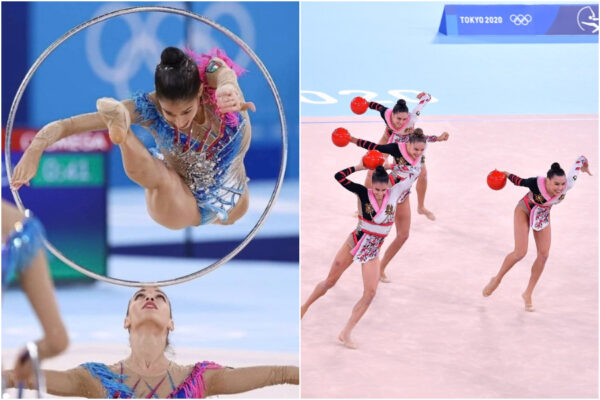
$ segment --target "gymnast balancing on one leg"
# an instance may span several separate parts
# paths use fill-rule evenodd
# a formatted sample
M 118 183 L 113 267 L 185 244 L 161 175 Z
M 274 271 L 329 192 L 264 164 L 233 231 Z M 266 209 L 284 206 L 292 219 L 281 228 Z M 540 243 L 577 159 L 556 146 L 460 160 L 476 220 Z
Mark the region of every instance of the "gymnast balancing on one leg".
M 399 197 L 406 193 L 409 188 L 410 184 L 407 180 L 400 180 L 389 175 L 382 166 L 378 166 L 372 176 L 372 189 L 368 189 L 364 186 L 348 180 L 347 176 L 357 171 L 364 170 L 365 166 L 361 164 L 343 170 L 336 173 L 335 178 L 344 188 L 356 194 L 359 200 L 359 217 L 358 227 L 347 237 L 335 256 L 329 273 L 325 280 L 318 283 L 313 291 L 301 308 L 301 318 L 315 301 L 332 288 L 347 268 L 355 261 L 359 261 L 362 265 L 362 272 L 364 289 L 362 297 L 356 304 L 346 325 L 338 337 L 343 344 L 350 348 L 357 348 L 351 338 L 352 330 L 367 310 L 375 295 L 379 279 L 379 262 L 378 255 L 380 247 L 391 229 L 394 217 L 394 211 Z M 395 184 L 390 188 L 391 183 Z
M 549 254 L 551 239 L 550 210 L 552 206 L 561 202 L 565 197 L 566 192 L 573 187 L 580 171 L 590 174 L 588 160 L 582 155 L 577 160 L 567 176 L 558 163 L 553 163 L 545 178 L 542 176 L 522 179 L 515 175 L 503 172 L 514 185 L 527 187 L 531 190 L 518 202 L 514 212 L 514 228 L 515 246 L 513 251 L 506 256 L 498 273 L 490 281 L 483 290 L 483 296 L 490 296 L 498 286 L 506 273 L 519 261 L 527 255 L 529 228 L 531 226 L 537 250 L 537 256 L 532 266 L 530 279 L 527 287 L 522 294 L 526 311 L 534 311 L 532 303 L 532 293 L 543 271 Z
M 2 200 L 2 290 L 6 288 L 8 281 L 12 274 L 16 275 L 32 307 L 42 326 L 44 337 L 36 342 L 39 360 L 52 357 L 62 352 L 67 348 L 69 341 L 68 335 L 60 314 L 55 296 L 53 283 L 49 273 L 44 244 L 45 233 L 40 221 L 27 211 L 24 215 L 12 204 Z M 29 379 L 32 372 L 30 359 L 26 350 L 21 350 L 17 359 L 14 369 L 15 378 L 19 381 L 25 381 Z M 3 306 L 10 307 L 10 303 Z
M 391 154 L 394 158 L 394 164 L 391 172 L 399 179 L 407 181 L 408 185 L 404 194 L 399 197 L 397 206 L 395 212 L 395 222 L 397 234 L 395 238 L 390 244 L 383 257 L 381 264 L 381 281 L 386 283 L 390 281 L 385 272 L 385 269 L 391 260 L 398 252 L 408 238 L 409 234 L 411 218 L 409 199 L 410 187 L 420 175 L 423 157 L 427 141 L 445 141 L 450 137 L 446 131 L 439 136 L 425 136 L 419 127 L 412 134 L 402 137 L 402 141 L 383 145 L 377 145 L 371 142 L 351 137 L 350 141 L 361 147 L 370 150 L 374 149 L 386 154 Z
M 421 111 L 431 99 L 431 95 L 427 93 L 422 92 L 417 95 L 420 103 L 410 112 L 404 99 L 399 99 L 392 110 L 376 102 L 369 102 L 367 107 L 379 112 L 386 125 L 383 136 L 377 144 L 385 144 L 403 141 L 407 140 L 407 135 L 413 131 L 420 115 Z M 425 215 L 429 220 L 435 220 L 435 215 L 424 206 L 425 197 L 427 186 L 427 170 L 423 157 L 422 168 L 417 183 L 416 188 L 418 203 L 417 213 Z M 370 176 L 367 176 L 366 185 L 370 183 Z M 429 141 L 435 141 L 432 136 Z
M 111 141 L 120 147 L 125 171 L 130 178 L 145 189 L 148 213 L 158 223 L 170 229 L 177 229 L 211 223 L 232 224 L 244 215 L 248 208 L 248 190 L 244 159 L 250 143 L 250 124 L 247 109 L 255 110 L 253 103 L 246 103 L 236 78 L 243 71 L 217 49 L 209 54 L 197 55 L 191 52 L 186 53 L 171 46 L 163 51 L 155 72 L 155 93 L 137 93 L 132 100 L 119 101 L 107 98 L 97 100 L 98 113 L 85 114 L 50 123 L 42 128 L 17 164 L 10 185 L 16 189 L 30 181 L 37 172 L 41 156 L 47 147 L 67 136 L 92 130 L 108 129 Z M 157 148 L 148 150 L 129 128 L 132 121 L 147 128 L 155 139 Z

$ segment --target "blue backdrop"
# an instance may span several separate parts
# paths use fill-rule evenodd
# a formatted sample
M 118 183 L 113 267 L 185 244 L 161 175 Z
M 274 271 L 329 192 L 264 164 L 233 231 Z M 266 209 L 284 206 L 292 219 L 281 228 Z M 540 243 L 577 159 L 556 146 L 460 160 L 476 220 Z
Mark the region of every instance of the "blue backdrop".
M 590 4 L 568 5 L 492 5 L 445 5 L 439 32 L 450 35 L 571 35 L 582 36 L 585 42 L 597 41 L 598 31 L 598 5 Z M 587 39 L 583 36 L 593 36 Z
M 573 36 L 543 36 L 543 41 L 532 41 L 532 35 L 478 35 L 449 37 L 438 32 L 445 4 L 441 2 L 318 2 L 302 3 L 302 116 L 340 116 L 353 115 L 348 105 L 354 96 L 364 96 L 388 106 L 395 104 L 398 98 L 406 98 L 410 108 L 417 104 L 416 95 L 421 91 L 430 92 L 434 98 L 424 111 L 427 115 L 587 114 L 598 114 L 598 36 L 588 36 L 596 42 L 571 43 Z
M 221 47 L 240 65 L 249 71 L 239 79 L 247 100 L 255 102 L 258 111 L 251 115 L 253 130 L 252 147 L 246 158 L 248 174 L 253 179 L 274 178 L 278 173 L 281 144 L 279 122 L 275 103 L 265 80 L 250 58 L 234 43 L 220 32 L 197 21 L 177 15 L 164 13 L 136 13 L 106 21 L 78 33 L 53 52 L 37 71 L 25 94 L 17 120 L 17 125 L 38 128 L 51 121 L 77 114 L 94 111 L 96 98 L 105 96 L 123 99 L 140 90 L 153 91 L 153 71 L 160 58 L 160 51 L 167 46 L 189 47 L 198 52 L 208 51 L 214 47 Z M 298 173 L 298 145 L 299 29 L 298 3 L 100 3 L 96 2 L 70 3 L 3 3 L 3 62 L 2 67 L 3 124 L 5 124 L 12 97 L 26 70 L 44 50 L 50 44 L 70 29 L 94 17 L 117 9 L 145 5 L 161 5 L 189 10 L 213 20 L 226 27 L 245 41 L 261 59 L 273 77 L 283 101 L 288 122 L 290 147 L 287 176 L 296 180 Z M 118 149 L 113 149 L 110 165 L 110 181 L 113 186 L 131 184 L 124 174 Z

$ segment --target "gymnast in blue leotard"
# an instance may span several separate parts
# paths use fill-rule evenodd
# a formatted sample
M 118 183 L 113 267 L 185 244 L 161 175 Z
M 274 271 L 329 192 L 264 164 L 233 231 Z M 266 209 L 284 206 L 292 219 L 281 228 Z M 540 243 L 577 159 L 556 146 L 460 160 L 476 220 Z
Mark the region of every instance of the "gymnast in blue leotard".
M 18 279 L 32 306 L 42 326 L 44 337 L 36 342 L 38 350 L 38 356 L 40 360 L 54 356 L 65 350 L 69 341 L 65 326 L 60 316 L 54 293 L 54 287 L 49 274 L 44 245 L 45 233 L 41 222 L 28 211 L 22 213 L 13 205 L 3 200 L 2 205 L 2 287 L 3 291 L 8 285 L 9 279 L 13 277 Z M 19 352 L 15 366 L 15 375 L 18 380 L 26 380 L 32 373 L 27 351 L 23 350 Z M 3 307 L 10 307 L 10 304 L 3 304 Z
M 80 115 L 48 124 L 38 132 L 15 168 L 10 186 L 16 189 L 30 181 L 38 171 L 40 157 L 47 147 L 69 135 L 108 128 L 111 141 L 120 148 L 124 169 L 130 179 L 145 189 L 147 211 L 154 220 L 167 228 L 176 229 L 213 223 L 226 225 L 233 224 L 245 214 L 250 204 L 244 158 L 250 144 L 251 130 L 247 109 L 254 110 L 254 103 L 246 103 L 236 78 L 244 71 L 232 62 L 223 51 L 216 49 L 207 54 L 186 53 L 174 47 L 168 47 L 163 51 L 155 72 L 155 91 L 150 93 L 137 93 L 129 100 L 119 101 L 109 98 L 98 99 L 96 104 L 98 112 Z M 141 125 L 152 134 L 155 143 L 147 147 L 130 128 L 131 123 Z

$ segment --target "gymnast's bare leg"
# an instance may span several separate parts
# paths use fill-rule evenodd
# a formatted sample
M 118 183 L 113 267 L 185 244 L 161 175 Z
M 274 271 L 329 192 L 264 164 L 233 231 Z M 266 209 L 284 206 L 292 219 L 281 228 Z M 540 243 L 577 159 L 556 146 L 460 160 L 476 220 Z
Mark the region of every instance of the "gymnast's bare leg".
M 129 125 L 130 121 L 129 113 L 123 104 L 113 99 L 102 98 L 98 100 L 97 105 L 98 111 L 108 128 L 111 140 L 120 147 L 124 169 L 130 179 L 145 189 L 148 213 L 156 222 L 170 229 L 181 229 L 191 225 L 200 225 L 201 219 L 194 196 L 174 169 L 152 156 L 131 130 Z
M 68 335 L 60 314 L 55 296 L 53 283 L 49 273 L 47 259 L 43 248 L 36 253 L 29 265 L 20 272 L 20 283 L 42 327 L 44 337 L 36 342 L 38 349 L 39 360 L 55 356 L 67 348 L 69 341 Z M 4 243 L 17 222 L 22 221 L 25 217 L 15 206 L 2 200 L 2 242 Z M 17 378 L 21 381 L 27 380 L 31 373 L 31 365 L 29 360 L 22 362 L 19 356 L 14 369 Z
M 381 271 L 380 276 L 381 281 L 389 284 L 390 280 L 385 271 L 385 270 L 391 260 L 395 256 L 406 241 L 408 239 L 409 235 L 411 220 L 411 213 L 409 200 L 411 196 L 408 196 L 403 202 L 397 205 L 395 213 L 395 223 L 397 234 L 386 250 L 382 259 L 380 267 Z
M 380 274 L 379 259 L 377 258 L 362 264 L 363 286 L 363 294 L 352 310 L 352 313 L 346 325 L 337 338 L 347 347 L 353 349 L 357 347 L 355 343 L 352 341 L 351 334 L 356 325 L 365 313 L 373 300 L 375 296 Z
M 328 276 L 323 281 L 319 282 L 307 300 L 301 307 L 301 319 L 308 309 L 317 299 L 321 297 L 336 284 L 339 279 L 344 272 L 353 262 L 353 256 L 350 248 L 345 240 L 335 257 L 331 266 Z
M 529 218 L 525 212 L 517 205 L 514 212 L 514 237 L 515 241 L 514 250 L 506 256 L 496 276 L 492 277 L 490 281 L 483 290 L 482 294 L 486 297 L 491 295 L 499 285 L 507 272 L 519 261 L 524 258 L 527 252 L 528 245 L 529 225 Z
M 422 168 L 417 181 L 416 188 L 418 200 L 418 206 L 417 210 L 418 214 L 424 215 L 429 219 L 433 221 L 436 219 L 434 214 L 432 212 L 425 208 L 424 204 L 425 196 L 427 188 L 427 172 L 426 165 L 423 163 Z
M 524 301 L 525 310 L 529 311 L 533 311 L 535 310 L 533 306 L 531 297 L 534 289 L 544 269 L 546 261 L 547 261 L 549 254 L 551 239 L 551 224 L 547 224 L 549 225 L 540 231 L 533 231 L 534 239 L 536 243 L 537 255 L 535 260 L 532 266 L 530 279 L 526 290 L 523 292 L 522 297 Z

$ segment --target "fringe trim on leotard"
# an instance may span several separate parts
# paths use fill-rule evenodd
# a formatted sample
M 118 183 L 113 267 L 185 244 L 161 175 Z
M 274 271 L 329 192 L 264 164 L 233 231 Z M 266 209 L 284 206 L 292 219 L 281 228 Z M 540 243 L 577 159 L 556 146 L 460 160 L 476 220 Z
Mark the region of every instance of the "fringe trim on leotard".
M 214 48 L 208 52 L 199 54 L 188 48 L 185 49 L 186 54 L 196 62 L 199 68 L 202 81 L 205 81 L 206 77 L 206 69 L 211 59 L 216 57 L 222 59 L 226 64 L 230 68 L 235 72 L 238 77 L 248 71 L 236 64 L 232 59 L 228 57 L 225 51 L 219 48 Z
M 81 364 L 82 367 L 89 371 L 92 376 L 100 381 L 101 384 L 105 391 L 106 398 L 133 398 L 134 394 L 133 390 L 122 382 L 128 377 L 125 375 L 117 374 L 109 369 L 105 364 L 92 362 L 90 363 Z
M 199 54 L 188 48 L 184 50 L 190 58 L 195 61 L 198 67 L 201 80 L 204 84 L 206 81 L 206 70 L 212 58 L 216 57 L 222 59 L 226 64 L 230 68 L 234 71 L 237 77 L 241 76 L 246 70 L 239 66 L 230 58 L 229 58 L 224 50 L 218 48 L 214 48 L 207 53 Z M 203 98 L 204 103 L 207 103 L 213 106 L 217 113 L 221 113 L 220 112 L 217 106 L 216 89 L 205 85 L 205 92 L 206 98 Z M 238 121 L 236 114 L 232 112 L 224 113 L 224 120 L 228 126 L 237 127 Z
M 222 366 L 213 362 L 205 361 L 196 364 L 190 374 L 173 392 L 168 398 L 193 398 L 198 399 L 204 397 L 204 392 L 206 388 L 203 376 L 204 371 L 208 369 L 220 369 Z

